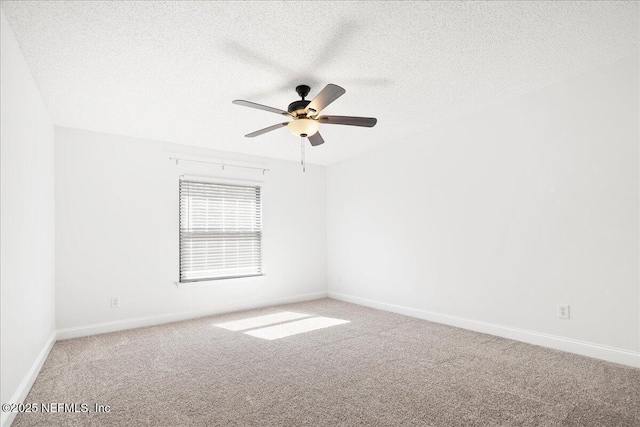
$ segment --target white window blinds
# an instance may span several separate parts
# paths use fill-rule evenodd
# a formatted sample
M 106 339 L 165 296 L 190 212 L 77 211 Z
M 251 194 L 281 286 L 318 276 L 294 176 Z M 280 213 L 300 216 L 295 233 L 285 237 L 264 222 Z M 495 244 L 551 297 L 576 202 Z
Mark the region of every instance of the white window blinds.
M 259 186 L 248 186 L 220 184 L 187 180 L 180 180 L 180 282 L 190 282 L 204 280 L 253 276 L 262 274 L 261 259 L 261 190 Z

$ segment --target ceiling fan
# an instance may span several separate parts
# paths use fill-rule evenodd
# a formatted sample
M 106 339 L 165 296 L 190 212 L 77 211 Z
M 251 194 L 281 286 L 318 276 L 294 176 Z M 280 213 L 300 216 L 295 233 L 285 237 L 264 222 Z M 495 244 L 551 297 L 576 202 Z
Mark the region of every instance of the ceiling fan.
M 369 127 L 373 127 L 377 122 L 376 118 L 344 116 L 318 116 L 322 110 L 346 92 L 343 88 L 334 84 L 328 84 L 312 101 L 304 100 L 311 88 L 306 85 L 298 85 L 295 90 L 302 99 L 290 103 L 287 111 L 243 100 L 234 100 L 233 103 L 239 105 L 271 112 L 285 116 L 293 120 L 281 123 L 244 135 L 250 138 L 287 126 L 294 135 L 307 138 L 313 147 L 322 144 L 324 140 L 318 131 L 321 124 L 330 124 Z

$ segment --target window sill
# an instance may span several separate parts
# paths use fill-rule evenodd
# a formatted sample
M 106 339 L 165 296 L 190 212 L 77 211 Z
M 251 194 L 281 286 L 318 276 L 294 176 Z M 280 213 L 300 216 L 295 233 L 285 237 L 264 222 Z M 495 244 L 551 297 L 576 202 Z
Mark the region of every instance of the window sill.
M 218 284 L 226 284 L 230 282 L 245 281 L 251 281 L 260 280 L 266 276 L 266 274 L 260 274 L 262 275 L 257 275 L 237 277 L 226 278 L 216 279 L 211 279 L 188 282 L 174 282 L 178 289 L 182 289 L 199 287 L 203 287 L 212 286 Z

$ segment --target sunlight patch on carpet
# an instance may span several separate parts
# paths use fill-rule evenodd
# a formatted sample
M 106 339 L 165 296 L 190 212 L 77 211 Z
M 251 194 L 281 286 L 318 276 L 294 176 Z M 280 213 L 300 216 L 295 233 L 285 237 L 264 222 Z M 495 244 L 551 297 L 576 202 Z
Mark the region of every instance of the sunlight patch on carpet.
M 285 311 L 287 312 L 281 312 L 232 321 L 215 324 L 215 326 L 232 331 L 238 331 L 256 328 L 268 325 L 309 317 L 309 314 L 304 314 Z
M 245 334 L 264 339 L 273 340 L 299 334 L 334 326 L 349 323 L 349 321 L 345 320 L 323 317 L 313 317 L 283 324 L 266 327 L 245 332 Z

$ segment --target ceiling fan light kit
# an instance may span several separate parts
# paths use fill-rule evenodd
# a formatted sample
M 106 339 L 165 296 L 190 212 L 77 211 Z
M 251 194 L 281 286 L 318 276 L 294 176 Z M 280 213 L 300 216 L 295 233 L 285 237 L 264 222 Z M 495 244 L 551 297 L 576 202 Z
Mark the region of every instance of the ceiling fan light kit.
M 319 131 L 320 123 L 316 120 L 308 118 L 299 118 L 301 119 L 294 120 L 288 123 L 287 125 L 292 134 L 296 136 L 303 137 L 309 137 L 316 134 Z
M 374 127 L 378 120 L 374 118 L 343 116 L 318 116 L 323 109 L 346 92 L 343 88 L 334 84 L 328 84 L 311 102 L 305 99 L 310 91 L 310 87 L 306 85 L 300 85 L 296 87 L 296 91 L 301 98 L 289 104 L 287 111 L 243 100 L 234 100 L 233 103 L 239 105 L 271 112 L 289 117 L 291 121 L 278 124 L 244 135 L 250 138 L 255 137 L 282 127 L 287 126 L 293 135 L 303 138 L 308 138 L 311 145 L 315 146 L 323 144 L 324 140 L 319 132 L 320 124 L 332 124 L 365 127 Z M 304 172 L 304 145 L 302 145 L 302 162 Z

